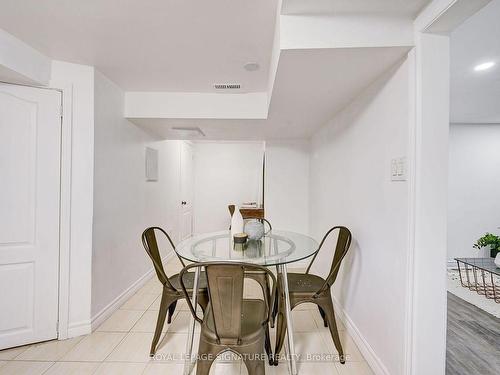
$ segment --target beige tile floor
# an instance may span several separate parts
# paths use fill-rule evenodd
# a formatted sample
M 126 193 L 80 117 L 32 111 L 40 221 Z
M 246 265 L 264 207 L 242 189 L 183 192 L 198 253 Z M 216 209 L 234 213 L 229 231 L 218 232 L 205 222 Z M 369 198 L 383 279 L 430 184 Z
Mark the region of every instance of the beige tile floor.
M 182 374 L 183 366 L 181 356 L 185 349 L 190 313 L 185 302 L 179 302 L 172 323 L 164 328 L 164 335 L 161 339 L 157 353 L 164 357 L 160 359 L 150 359 L 148 352 L 155 326 L 160 299 L 161 285 L 156 279 L 152 279 L 125 303 L 92 334 L 62 341 L 53 341 L 0 351 L 0 375 L 92 375 L 133 375 Z M 335 357 L 336 353 L 328 328 L 324 328 L 318 311 L 314 305 L 305 304 L 296 308 L 293 313 L 296 352 L 302 356 L 298 366 L 299 374 L 314 375 L 322 374 L 343 375 L 369 375 L 373 374 L 354 343 L 345 330 L 344 326 L 339 322 L 340 336 L 349 361 L 344 365 L 334 361 L 326 362 L 307 360 L 307 355 Z M 210 374 L 224 375 L 229 374 L 247 374 L 245 366 L 236 358 L 215 361 Z M 266 374 L 277 375 L 288 375 L 287 363 L 283 362 L 277 367 L 266 366 Z M 245 297 L 262 296 L 258 284 L 250 281 L 245 287 Z M 179 272 L 180 265 L 176 259 L 166 264 L 167 275 Z M 274 343 L 274 334 L 272 330 L 271 338 Z

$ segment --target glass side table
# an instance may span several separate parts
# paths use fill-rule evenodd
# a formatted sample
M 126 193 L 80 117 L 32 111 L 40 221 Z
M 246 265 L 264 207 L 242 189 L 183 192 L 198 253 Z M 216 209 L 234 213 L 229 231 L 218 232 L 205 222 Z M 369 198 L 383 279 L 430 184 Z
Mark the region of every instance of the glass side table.
M 483 295 L 488 299 L 493 299 L 496 303 L 500 303 L 500 269 L 496 265 L 493 258 L 455 258 L 458 267 L 461 285 L 472 291 L 476 291 L 478 294 Z

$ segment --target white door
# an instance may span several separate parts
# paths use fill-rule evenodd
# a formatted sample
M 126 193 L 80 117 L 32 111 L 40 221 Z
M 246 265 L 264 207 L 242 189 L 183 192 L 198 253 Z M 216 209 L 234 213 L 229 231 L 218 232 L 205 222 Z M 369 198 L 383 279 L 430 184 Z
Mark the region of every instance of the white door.
M 60 115 L 61 95 L 58 91 L 5 84 L 0 84 L 0 306 L 0 349 L 57 338 L 58 301 L 59 236 L 60 157 L 61 119 Z
M 180 173 L 181 187 L 180 229 L 181 240 L 182 240 L 192 235 L 193 229 L 193 187 L 194 181 L 193 168 L 194 164 L 193 159 L 193 153 L 192 146 L 185 142 L 181 142 L 180 159 L 181 164 Z

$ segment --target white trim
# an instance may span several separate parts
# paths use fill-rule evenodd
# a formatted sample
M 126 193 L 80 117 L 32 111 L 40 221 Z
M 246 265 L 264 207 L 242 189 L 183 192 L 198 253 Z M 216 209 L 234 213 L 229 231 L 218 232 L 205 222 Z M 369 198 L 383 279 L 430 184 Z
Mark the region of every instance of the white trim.
M 415 184 L 411 197 L 412 207 L 410 211 L 412 226 L 410 236 L 413 236 L 410 250 L 411 266 L 412 272 L 408 274 L 409 295 L 411 310 L 407 315 L 406 327 L 404 375 L 417 375 L 424 372 L 440 373 L 445 370 L 446 324 L 446 285 L 444 265 L 437 271 L 437 264 L 443 264 L 446 250 L 446 238 L 440 237 L 446 233 L 446 210 L 442 199 L 446 197 L 444 190 L 447 175 L 440 173 L 440 180 L 429 182 L 447 160 L 441 148 L 436 147 L 436 137 L 443 136 L 444 129 L 449 126 L 449 104 L 444 97 L 438 97 L 439 105 L 430 106 L 424 96 L 430 91 L 444 92 L 443 81 L 435 81 L 435 87 L 430 88 L 430 79 L 436 75 L 436 71 L 430 72 L 431 61 L 438 66 L 432 69 L 444 69 L 445 62 L 437 57 L 439 50 L 441 58 L 448 57 L 444 49 L 446 36 L 440 36 L 416 30 L 416 104 L 414 138 L 414 157 L 413 164 L 415 168 L 414 174 Z M 425 254 L 434 254 L 436 258 L 432 267 L 424 267 Z M 431 124 L 435 125 L 436 136 L 430 138 L 429 131 Z M 430 153 L 438 155 L 432 163 L 429 157 Z M 434 308 L 430 310 L 423 307 L 434 304 Z M 429 280 L 433 280 L 434 285 L 431 289 Z M 448 75 L 444 74 L 441 78 L 448 80 Z M 436 206 L 435 201 L 441 202 L 441 206 Z M 430 189 L 432 183 L 436 188 Z M 432 337 L 433 342 L 427 341 Z M 433 232 L 429 229 L 433 226 Z M 432 239 L 428 233 L 432 233 Z M 442 272 L 442 276 L 437 272 Z
M 347 314 L 335 297 L 332 297 L 336 315 L 343 323 L 349 335 L 353 340 L 357 346 L 366 361 L 373 371 L 375 375 L 391 375 L 381 360 L 357 327 L 352 320 Z
M 62 102 L 61 139 L 60 192 L 59 255 L 59 294 L 58 317 L 58 339 L 63 340 L 69 337 L 69 300 L 71 233 L 71 177 L 72 155 L 72 101 L 73 87 L 69 86 L 62 89 Z
M 470 122 L 450 122 L 450 126 L 459 125 L 496 125 L 494 126 L 500 125 L 500 122 L 496 121 L 488 122 L 482 122 L 472 121 Z
M 194 166 L 195 161 L 196 153 L 195 143 L 190 140 L 181 140 L 179 146 L 179 169 L 178 194 L 179 200 L 176 206 L 177 208 L 177 221 L 178 229 L 177 238 L 178 242 L 184 240 L 182 230 L 183 232 L 183 211 L 184 207 L 181 203 L 185 198 L 183 194 L 184 193 L 182 188 L 183 182 L 183 144 L 190 148 L 192 157 L 191 170 L 193 186 L 191 206 L 191 235 L 197 232 L 194 226 L 195 205 L 194 186 L 196 184 L 194 171 L 195 165 Z
M 415 48 L 408 53 L 409 69 L 409 126 L 408 161 L 409 175 L 408 192 L 408 251 L 406 268 L 407 268 L 406 290 L 405 327 L 404 358 L 404 366 L 403 370 L 405 375 L 410 375 L 412 366 L 413 334 L 413 306 L 414 284 L 414 264 L 415 242 L 415 234 L 416 228 L 415 224 L 416 208 L 416 157 L 418 136 L 417 135 L 417 112 L 416 110 L 417 106 L 416 85 L 417 79 L 416 62 L 417 60 Z
M 86 320 L 78 322 L 70 323 L 67 330 L 68 335 L 68 339 L 69 338 L 90 334 L 91 332 L 91 324 L 90 320 Z
M 421 177 L 418 162 L 423 151 L 420 129 L 422 103 L 421 82 L 422 78 L 421 65 L 421 52 L 420 36 L 458 0 L 434 0 L 420 13 L 414 22 L 415 42 L 416 48 L 408 54 L 412 57 L 410 68 L 409 85 L 410 94 L 409 99 L 409 148 L 408 161 L 410 170 L 408 200 L 409 204 L 408 215 L 408 247 L 406 288 L 407 288 L 405 320 L 405 327 L 403 375 L 414 375 L 415 346 L 415 330 L 416 322 L 414 301 L 416 297 L 415 284 L 417 276 L 415 271 L 416 237 L 418 214 L 417 199 L 419 192 L 417 183 Z
M 194 140 L 190 141 L 192 145 L 201 144 L 214 144 L 212 143 L 221 144 L 263 144 L 266 142 L 263 140 Z
M 424 177 L 421 172 L 419 162 L 427 146 L 422 139 L 422 97 L 422 82 L 423 78 L 422 69 L 422 60 L 423 48 L 421 39 L 425 33 L 432 33 L 447 34 L 446 27 L 452 28 L 469 17 L 490 0 L 476 0 L 472 1 L 458 0 L 433 0 L 418 16 L 414 22 L 415 41 L 416 47 L 413 72 L 412 83 L 415 97 L 411 104 L 409 115 L 413 117 L 410 121 L 409 160 L 411 168 L 409 207 L 409 253 L 407 261 L 407 291 L 405 325 L 405 352 L 403 375 L 415 375 L 415 362 L 417 354 L 418 345 L 422 346 L 423 342 L 417 343 L 416 332 L 416 326 L 423 322 L 423 318 L 415 315 L 417 293 L 416 288 L 422 270 L 416 271 L 415 257 L 421 249 L 417 249 L 417 241 L 421 240 L 417 231 L 417 222 L 424 221 L 419 211 L 424 203 L 419 190 L 419 185 Z M 446 329 L 444 329 L 444 337 L 440 338 L 445 346 L 446 340 Z M 446 327 L 446 313 L 443 318 L 443 326 Z M 432 26 L 440 23 L 439 27 L 433 30 Z
M 426 30 L 448 11 L 458 0 L 433 0 L 417 17 L 414 22 L 414 30 L 418 33 L 426 32 Z
M 98 327 L 126 302 L 129 298 L 133 295 L 143 286 L 154 276 L 154 269 L 151 269 L 143 275 L 100 311 L 92 317 L 90 323 L 92 332 Z M 175 256 L 175 251 L 172 251 L 163 258 L 161 262 L 166 262 Z

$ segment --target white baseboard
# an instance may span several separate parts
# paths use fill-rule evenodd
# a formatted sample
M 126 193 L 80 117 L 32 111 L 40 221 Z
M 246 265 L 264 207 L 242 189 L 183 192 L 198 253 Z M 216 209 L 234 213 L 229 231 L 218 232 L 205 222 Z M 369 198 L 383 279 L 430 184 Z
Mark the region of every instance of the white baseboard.
M 90 320 L 86 320 L 84 321 L 77 322 L 71 323 L 69 323 L 68 327 L 67 338 L 77 337 L 78 336 L 90 334 L 92 330 L 91 327 L 91 322 Z
M 375 375 L 391 375 L 387 369 L 379 357 L 378 357 L 373 349 L 366 340 L 360 331 L 354 323 L 346 313 L 342 307 L 334 297 L 333 300 L 335 311 L 339 318 L 343 323 L 348 333 L 355 343 L 368 364 L 371 368 Z
M 91 322 L 91 330 L 93 331 L 107 319 L 117 310 L 133 295 L 153 277 L 154 273 L 154 269 L 151 269 L 138 279 L 118 296 L 100 311 L 92 317 Z M 163 262 L 166 262 L 170 259 L 175 255 L 173 250 L 162 259 Z

